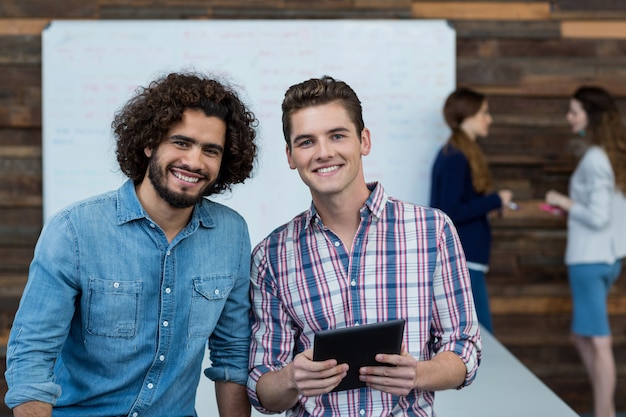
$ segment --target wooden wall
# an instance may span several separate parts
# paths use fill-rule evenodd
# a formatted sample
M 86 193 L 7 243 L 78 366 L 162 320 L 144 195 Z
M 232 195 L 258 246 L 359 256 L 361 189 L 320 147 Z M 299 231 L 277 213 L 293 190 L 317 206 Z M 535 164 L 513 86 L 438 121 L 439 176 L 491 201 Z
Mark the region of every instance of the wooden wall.
M 568 178 L 578 158 L 579 141 L 570 134 L 564 119 L 569 96 L 579 84 L 592 83 L 604 86 L 616 96 L 626 115 L 626 2 L 619 0 L 494 1 L 346 0 L 66 0 L 60 3 L 47 0 L 3 0 L 0 4 L 0 156 L 0 356 L 4 357 L 6 339 L 27 275 L 27 270 L 42 223 L 41 108 L 41 29 L 52 19 L 448 19 L 457 31 L 457 82 L 488 94 L 495 123 L 488 139 L 482 141 L 498 186 L 513 188 L 522 210 L 494 220 L 493 262 L 488 278 L 497 337 L 540 378 L 579 413 L 591 411 L 590 388 L 580 362 L 567 337 L 571 305 L 562 259 L 566 236 L 564 220 L 539 211 L 537 206 L 548 188 L 566 190 Z M 609 302 L 618 368 L 617 410 L 626 413 L 626 273 L 611 293 Z M 7 389 L 0 378 L 0 395 Z M 0 414 L 9 411 L 0 406 Z

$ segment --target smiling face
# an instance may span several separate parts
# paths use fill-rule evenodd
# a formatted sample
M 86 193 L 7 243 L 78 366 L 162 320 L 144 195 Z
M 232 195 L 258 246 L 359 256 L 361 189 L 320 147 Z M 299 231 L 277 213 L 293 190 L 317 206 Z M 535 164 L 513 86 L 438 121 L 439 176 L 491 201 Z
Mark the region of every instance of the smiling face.
M 338 100 L 331 103 L 305 108 L 296 112 L 291 115 L 291 134 L 289 139 L 291 144 L 291 151 L 286 147 L 287 156 L 290 168 L 297 170 L 304 183 L 309 187 L 314 200 L 335 195 L 359 195 L 363 190 L 367 191 L 362 168 L 362 156 L 369 154 L 371 144 L 369 132 L 366 128 L 359 134 L 345 109 Z
M 155 149 L 145 149 L 146 155 L 151 159 L 146 175 L 156 194 L 173 208 L 188 208 L 200 201 L 205 193 L 215 181 L 218 176 L 224 151 L 226 127 L 225 122 L 216 117 L 207 117 L 201 110 L 184 110 L 182 121 L 172 126 L 163 142 Z
M 489 112 L 489 108 L 486 99 L 481 105 L 477 113 L 469 117 L 465 118 L 461 124 L 461 128 L 471 139 L 475 139 L 478 137 L 486 137 L 489 132 L 489 128 L 492 122 L 492 118 Z
M 586 112 L 583 107 L 581 102 L 576 99 L 571 99 L 569 105 L 569 109 L 566 116 L 566 119 L 570 125 L 573 133 L 578 133 L 584 132 L 587 127 L 588 123 L 588 117 Z

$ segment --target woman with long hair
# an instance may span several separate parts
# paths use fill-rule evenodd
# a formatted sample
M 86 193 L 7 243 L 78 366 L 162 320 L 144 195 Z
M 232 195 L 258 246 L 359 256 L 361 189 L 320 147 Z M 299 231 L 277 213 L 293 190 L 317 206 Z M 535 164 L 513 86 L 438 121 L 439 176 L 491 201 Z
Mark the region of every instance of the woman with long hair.
M 493 328 L 485 275 L 488 270 L 491 245 L 491 231 L 488 216 L 490 212 L 507 207 L 511 204 L 512 194 L 510 190 L 494 191 L 491 174 L 485 157 L 477 143 L 478 138 L 487 136 L 492 119 L 489 113 L 488 103 L 485 96 L 468 88 L 459 88 L 447 98 L 443 111 L 445 120 L 451 130 L 451 136 L 439 152 L 433 165 L 432 174 L 430 206 L 443 210 L 451 218 L 459 234 L 467 260 L 478 319 L 482 326 L 493 333 Z
M 547 191 L 546 202 L 568 212 L 567 230 L 568 234 L 565 258 L 572 297 L 573 310 L 571 326 L 571 338 L 580 355 L 589 376 L 593 390 L 594 417 L 615 417 L 614 397 L 616 382 L 616 370 L 607 307 L 607 298 L 611 287 L 621 273 L 622 260 L 626 255 L 626 200 L 626 129 L 614 101 L 606 90 L 593 86 L 583 86 L 576 91 L 570 100 L 567 120 L 573 132 L 584 137 L 588 146 L 570 179 L 568 196 L 553 190 Z

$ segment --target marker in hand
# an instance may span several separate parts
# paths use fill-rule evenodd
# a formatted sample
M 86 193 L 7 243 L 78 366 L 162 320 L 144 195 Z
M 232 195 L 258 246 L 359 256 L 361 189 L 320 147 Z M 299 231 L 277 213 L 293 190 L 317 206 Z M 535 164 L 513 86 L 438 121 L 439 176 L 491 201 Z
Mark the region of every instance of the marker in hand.
M 513 210 L 517 210 L 519 209 L 519 205 L 517 203 L 510 201 L 507 205 L 509 209 Z

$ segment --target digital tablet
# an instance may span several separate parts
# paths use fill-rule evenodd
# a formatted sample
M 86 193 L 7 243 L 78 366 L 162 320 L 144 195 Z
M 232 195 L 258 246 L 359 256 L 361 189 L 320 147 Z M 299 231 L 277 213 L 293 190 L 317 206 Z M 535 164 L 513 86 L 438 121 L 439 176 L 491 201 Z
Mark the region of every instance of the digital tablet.
M 333 329 L 317 332 L 314 337 L 313 360 L 318 361 L 329 359 L 336 359 L 339 364 L 346 363 L 350 366 L 347 375 L 333 391 L 340 391 L 364 387 L 365 383 L 359 380 L 359 369 L 364 366 L 389 366 L 376 361 L 374 356 L 379 353 L 392 354 L 400 354 L 405 323 L 404 319 L 387 321 L 337 329 Z

